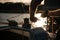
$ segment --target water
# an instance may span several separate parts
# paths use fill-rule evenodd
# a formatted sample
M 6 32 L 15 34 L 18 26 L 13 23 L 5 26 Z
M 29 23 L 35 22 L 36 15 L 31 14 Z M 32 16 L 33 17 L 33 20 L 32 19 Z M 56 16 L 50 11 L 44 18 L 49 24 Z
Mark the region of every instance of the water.
M 16 14 L 12 13 L 0 13 L 0 22 L 7 23 L 8 23 L 7 19 L 12 20 L 14 20 L 18 22 L 19 23 L 23 23 L 24 22 L 23 19 L 25 18 L 29 18 L 29 14 L 27 13 L 14 13 Z M 0 24 L 0 28 L 2 26 L 8 26 L 8 24 Z M 23 25 L 17 25 L 21 27 Z
M 16 14 L 12 13 L 0 13 L 0 22 L 7 22 L 7 19 L 12 20 L 14 20 L 18 22 L 18 23 L 23 22 L 24 17 L 25 18 L 29 18 L 29 14 L 25 13 L 14 13 Z

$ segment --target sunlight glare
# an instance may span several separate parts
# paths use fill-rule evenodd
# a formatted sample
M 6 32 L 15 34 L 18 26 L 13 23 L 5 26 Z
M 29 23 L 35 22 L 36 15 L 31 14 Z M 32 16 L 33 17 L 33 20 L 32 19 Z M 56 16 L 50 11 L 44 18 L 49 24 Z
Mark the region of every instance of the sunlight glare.
M 30 0 L 22 0 L 23 3 L 30 3 L 32 1 Z
M 38 18 L 37 22 L 32 22 L 32 25 L 35 27 L 40 27 L 44 29 L 45 31 L 46 29 L 46 27 L 45 27 L 47 24 L 47 17 L 43 18 L 42 16 L 41 18 L 41 13 L 38 13 L 34 15 L 36 16 L 34 17 Z
M 41 5 L 44 5 L 44 0 L 41 2 Z

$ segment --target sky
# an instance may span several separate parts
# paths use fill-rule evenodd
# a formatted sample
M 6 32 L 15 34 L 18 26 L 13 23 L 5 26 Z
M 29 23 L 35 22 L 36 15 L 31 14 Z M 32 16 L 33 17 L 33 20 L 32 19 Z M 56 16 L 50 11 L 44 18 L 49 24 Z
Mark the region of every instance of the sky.
M 17 2 L 22 2 L 27 5 L 29 5 L 31 2 L 31 0 L 0 0 L 1 3 L 10 2 L 16 3 Z M 42 2 L 42 4 L 43 4 L 43 3 Z
M 31 0 L 0 0 L 1 3 L 10 2 L 14 2 L 14 3 L 18 2 L 22 2 L 26 4 L 30 4 Z

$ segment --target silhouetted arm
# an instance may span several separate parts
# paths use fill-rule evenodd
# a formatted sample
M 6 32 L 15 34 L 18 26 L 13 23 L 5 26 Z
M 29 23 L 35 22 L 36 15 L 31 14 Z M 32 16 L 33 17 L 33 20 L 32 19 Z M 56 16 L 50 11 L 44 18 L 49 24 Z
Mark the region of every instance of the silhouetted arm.
M 34 17 L 34 14 L 38 5 L 43 1 L 41 0 L 32 0 L 30 6 L 30 19 L 33 23 L 34 22 L 38 19 Z

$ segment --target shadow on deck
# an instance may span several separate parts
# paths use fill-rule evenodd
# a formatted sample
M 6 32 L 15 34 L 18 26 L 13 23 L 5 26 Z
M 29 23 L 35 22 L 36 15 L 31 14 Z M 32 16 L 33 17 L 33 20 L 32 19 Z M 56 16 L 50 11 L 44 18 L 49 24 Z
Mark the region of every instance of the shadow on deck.
M 28 40 L 28 38 L 24 36 L 14 33 L 4 30 L 0 31 L 0 40 Z

